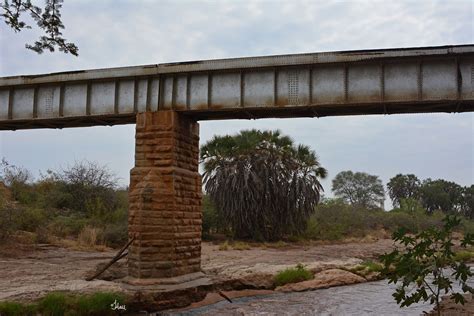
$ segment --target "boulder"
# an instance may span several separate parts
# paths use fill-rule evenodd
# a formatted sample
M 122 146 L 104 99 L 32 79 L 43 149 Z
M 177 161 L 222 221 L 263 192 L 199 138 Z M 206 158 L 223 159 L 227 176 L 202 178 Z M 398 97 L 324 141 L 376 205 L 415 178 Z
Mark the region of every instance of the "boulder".
M 296 292 L 312 290 L 332 287 L 336 286 L 347 285 L 366 282 L 366 279 L 351 272 L 339 269 L 330 269 L 319 272 L 315 275 L 313 279 L 297 283 L 287 284 L 283 286 L 278 287 L 274 290 L 282 292 Z
M 443 296 L 440 305 L 442 315 L 447 316 L 465 316 L 474 315 L 474 298 L 473 294 L 464 294 L 465 301 L 464 305 L 460 304 L 456 304 L 453 299 L 448 296 Z M 438 315 L 438 314 L 435 308 L 425 315 L 433 316 Z
M 243 284 L 245 288 L 256 289 L 271 289 L 274 287 L 273 282 L 273 276 L 272 274 L 264 273 L 255 273 L 257 274 L 253 274 L 245 276 L 239 279 L 239 281 Z

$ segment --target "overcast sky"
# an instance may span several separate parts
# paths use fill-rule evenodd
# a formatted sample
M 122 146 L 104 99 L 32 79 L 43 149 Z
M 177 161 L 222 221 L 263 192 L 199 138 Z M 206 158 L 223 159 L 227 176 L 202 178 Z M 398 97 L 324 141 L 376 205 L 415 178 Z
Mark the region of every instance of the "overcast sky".
M 0 24 L 0 76 L 40 73 L 80 69 L 99 68 L 218 58 L 361 49 L 465 44 L 473 43 L 473 2 L 469 0 L 433 1 L 424 0 L 408 1 L 153 1 L 106 1 L 66 0 L 63 7 L 64 36 L 78 45 L 80 57 L 59 53 L 38 55 L 24 48 L 26 42 L 33 42 L 39 33 L 32 29 L 17 34 Z M 221 135 L 251 128 L 268 129 L 279 129 L 297 142 L 309 145 L 317 152 L 323 165 L 329 172 L 328 179 L 322 182 L 326 191 L 330 196 L 330 180 L 341 170 L 364 171 L 381 177 L 384 183 L 398 173 L 414 173 L 420 178 L 443 178 L 466 186 L 474 183 L 474 114 L 429 114 L 301 119 L 282 119 L 215 121 L 201 121 L 201 142 L 207 141 L 215 134 Z M 58 168 L 82 159 L 87 159 L 107 165 L 122 178 L 122 184 L 128 184 L 129 170 L 133 167 L 134 143 L 134 125 L 125 126 L 78 128 L 60 130 L 0 131 L 0 156 L 15 164 L 24 166 L 37 174 L 39 170 Z

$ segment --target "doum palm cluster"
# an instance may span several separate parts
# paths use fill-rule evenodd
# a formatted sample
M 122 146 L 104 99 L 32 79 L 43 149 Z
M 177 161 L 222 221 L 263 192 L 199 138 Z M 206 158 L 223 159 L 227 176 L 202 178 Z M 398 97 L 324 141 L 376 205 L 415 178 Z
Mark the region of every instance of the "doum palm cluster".
M 287 234 L 298 234 L 304 230 L 307 220 L 312 213 L 320 199 L 323 189 L 318 179 L 326 177 L 327 171 L 320 164 L 316 153 L 307 146 L 294 144 L 290 137 L 281 135 L 279 131 L 269 131 L 247 130 L 232 136 L 216 136 L 201 147 L 200 157 L 204 167 L 203 181 L 205 190 L 215 205 L 218 213 L 230 227 L 234 236 L 238 238 L 250 238 L 256 240 L 276 240 Z

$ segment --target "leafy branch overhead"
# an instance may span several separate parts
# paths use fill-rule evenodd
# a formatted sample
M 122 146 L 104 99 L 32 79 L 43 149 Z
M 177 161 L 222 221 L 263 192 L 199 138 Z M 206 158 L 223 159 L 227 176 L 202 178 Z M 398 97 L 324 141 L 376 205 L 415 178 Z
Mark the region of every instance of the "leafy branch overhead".
M 31 0 L 6 0 L 0 5 L 3 10 L 2 16 L 6 24 L 16 32 L 19 32 L 25 29 L 33 28 L 25 22 L 24 15 L 30 15 L 40 29 L 44 32 L 34 44 L 26 44 L 25 47 L 40 54 L 46 50 L 54 53 L 56 47 L 63 52 L 78 56 L 78 48 L 74 43 L 68 42 L 62 35 L 62 30 L 65 28 L 61 20 L 61 11 L 63 0 L 47 0 L 43 9 L 31 3 Z

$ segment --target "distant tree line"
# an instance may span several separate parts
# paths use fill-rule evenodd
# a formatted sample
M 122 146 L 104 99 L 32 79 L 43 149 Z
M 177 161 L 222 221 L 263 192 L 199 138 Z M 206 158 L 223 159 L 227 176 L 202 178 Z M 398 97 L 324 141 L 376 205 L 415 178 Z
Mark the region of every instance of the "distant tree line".
M 441 179 L 433 180 L 429 178 L 422 181 L 412 174 L 399 174 L 389 180 L 387 186 L 388 190 L 388 194 L 393 203 L 394 207 L 399 207 L 408 200 L 411 200 L 421 204 L 429 215 L 438 209 L 448 214 L 460 214 L 470 219 L 474 219 L 474 185 L 464 187 L 454 182 L 448 181 Z
M 462 215 L 470 219 L 474 219 L 474 185 L 464 187 L 454 182 L 448 181 L 441 179 L 433 180 L 429 178 L 423 181 L 413 174 L 398 174 L 390 179 L 387 185 L 387 193 L 392 202 L 394 208 L 402 208 L 406 210 L 417 208 L 423 208 L 427 214 L 431 214 L 436 211 L 441 211 L 446 214 L 453 214 Z M 348 204 L 369 209 L 379 208 L 383 208 L 385 194 L 384 187 L 381 180 L 376 176 L 361 172 L 343 171 L 336 175 L 332 182 L 332 189 L 336 197 L 341 199 Z

